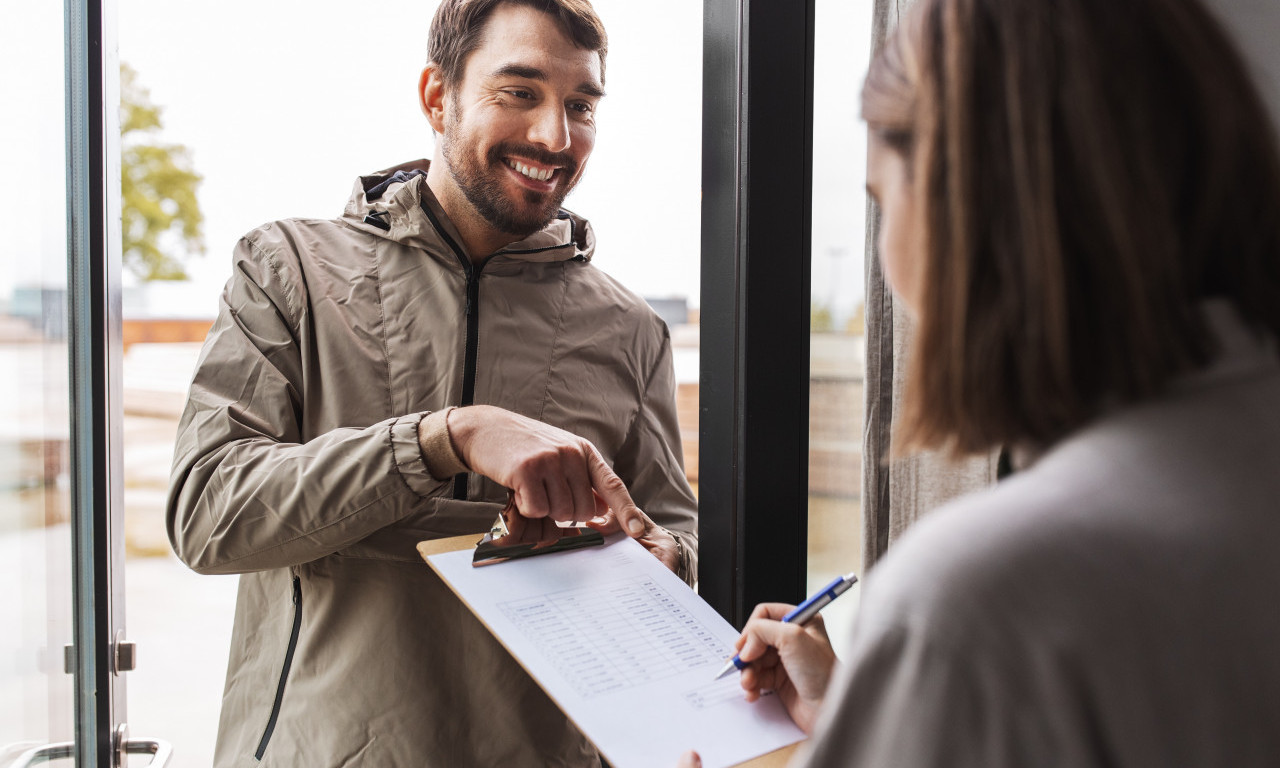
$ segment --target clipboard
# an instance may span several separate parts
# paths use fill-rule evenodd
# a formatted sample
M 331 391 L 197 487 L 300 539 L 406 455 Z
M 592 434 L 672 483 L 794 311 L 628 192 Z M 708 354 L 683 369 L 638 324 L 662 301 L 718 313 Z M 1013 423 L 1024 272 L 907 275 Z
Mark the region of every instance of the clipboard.
M 454 593 L 509 652 L 512 650 L 493 629 L 457 591 L 454 586 L 428 558 L 434 555 L 474 549 L 481 539 L 479 533 L 425 541 L 417 543 L 417 550 L 425 562 L 437 572 Z M 803 742 L 798 742 L 738 764 L 734 768 L 784 768 L 799 749 Z M 539 684 L 557 706 L 561 706 L 552 692 L 547 690 L 537 678 L 531 674 L 535 682 Z M 570 721 L 574 721 L 573 716 L 561 707 L 562 711 Z M 519 662 L 519 658 L 513 653 L 513 657 Z
M 514 509 L 514 505 L 510 501 L 489 532 L 476 544 L 472 559 L 473 566 L 479 567 L 499 564 L 515 559 L 521 559 L 586 547 L 603 545 L 605 539 L 598 530 L 585 526 L 556 526 L 549 529 L 527 530 L 522 526 L 512 528 L 511 523 L 523 520 Z

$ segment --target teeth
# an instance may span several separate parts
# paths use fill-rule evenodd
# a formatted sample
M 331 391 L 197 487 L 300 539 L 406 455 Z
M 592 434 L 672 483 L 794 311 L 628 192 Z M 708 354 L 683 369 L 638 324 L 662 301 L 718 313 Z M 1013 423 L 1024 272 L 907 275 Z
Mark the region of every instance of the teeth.
M 526 176 L 533 179 L 541 181 L 547 181 L 555 173 L 554 169 L 542 170 L 531 167 L 525 164 L 513 161 L 508 161 L 509 166 Z

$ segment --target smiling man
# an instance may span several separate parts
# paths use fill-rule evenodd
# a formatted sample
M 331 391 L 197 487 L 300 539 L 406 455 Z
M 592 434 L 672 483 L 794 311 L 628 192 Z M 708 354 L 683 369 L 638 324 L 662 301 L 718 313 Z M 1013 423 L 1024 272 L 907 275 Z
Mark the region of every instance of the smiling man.
M 521 515 L 523 530 L 544 530 L 554 521 L 583 521 L 608 531 L 623 529 L 689 582 L 696 577 L 696 503 L 682 471 L 668 330 L 643 301 L 592 266 L 595 239 L 588 221 L 560 207 L 586 167 L 595 140 L 595 113 L 604 95 L 606 37 L 586 0 L 444 0 L 433 22 L 418 96 L 436 140 L 435 156 L 360 178 L 340 220 L 278 220 L 241 239 L 217 320 L 208 337 L 179 430 L 169 502 L 169 534 L 177 555 L 198 572 L 242 574 L 215 762 L 217 766 L 375 766 L 596 765 L 592 748 L 415 553 L 418 540 L 487 531 L 501 509 Z
M 442 137 L 426 181 L 442 206 L 451 215 L 474 259 L 544 227 L 559 213 L 561 203 L 580 178 L 595 142 L 595 111 L 603 95 L 604 30 L 586 25 L 573 40 L 556 18 L 531 6 L 508 5 L 494 9 L 484 29 L 483 45 L 462 59 L 446 39 L 438 41 L 439 52 L 423 72 L 420 84 L 421 104 L 434 130 Z

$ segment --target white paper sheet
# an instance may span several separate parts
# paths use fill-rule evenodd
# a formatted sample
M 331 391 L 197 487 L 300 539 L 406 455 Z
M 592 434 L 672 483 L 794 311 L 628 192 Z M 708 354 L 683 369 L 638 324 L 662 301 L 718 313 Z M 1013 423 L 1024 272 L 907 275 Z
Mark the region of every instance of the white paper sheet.
M 805 738 L 773 696 L 749 705 L 744 699 L 736 673 L 716 682 L 712 679 L 732 653 L 737 632 L 694 592 L 635 541 L 620 535 L 607 539 L 606 545 L 473 568 L 470 550 L 433 555 L 427 559 L 616 768 L 674 766 L 684 750 L 698 749 L 706 768 L 735 765 Z

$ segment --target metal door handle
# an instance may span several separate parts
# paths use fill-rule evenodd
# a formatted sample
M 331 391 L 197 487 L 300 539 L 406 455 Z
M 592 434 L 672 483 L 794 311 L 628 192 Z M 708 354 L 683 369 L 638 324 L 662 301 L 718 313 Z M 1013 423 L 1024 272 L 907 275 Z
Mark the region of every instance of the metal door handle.
M 10 768 L 22 768 L 59 759 L 67 759 L 75 757 L 75 746 L 73 742 L 62 742 L 32 748 L 20 754 L 11 764 Z
M 36 747 L 20 754 L 10 766 L 10 768 L 25 768 L 54 760 L 75 758 L 75 745 L 71 742 L 63 742 Z M 171 745 L 164 741 L 156 739 L 129 739 L 123 743 L 122 753 L 127 754 L 151 754 L 155 756 L 150 764 L 153 768 L 165 768 L 173 753 Z
M 172 747 L 168 742 L 157 739 L 130 739 L 125 742 L 123 750 L 124 754 L 153 754 L 153 759 L 148 765 L 152 768 L 165 768 L 171 758 L 173 751 Z

